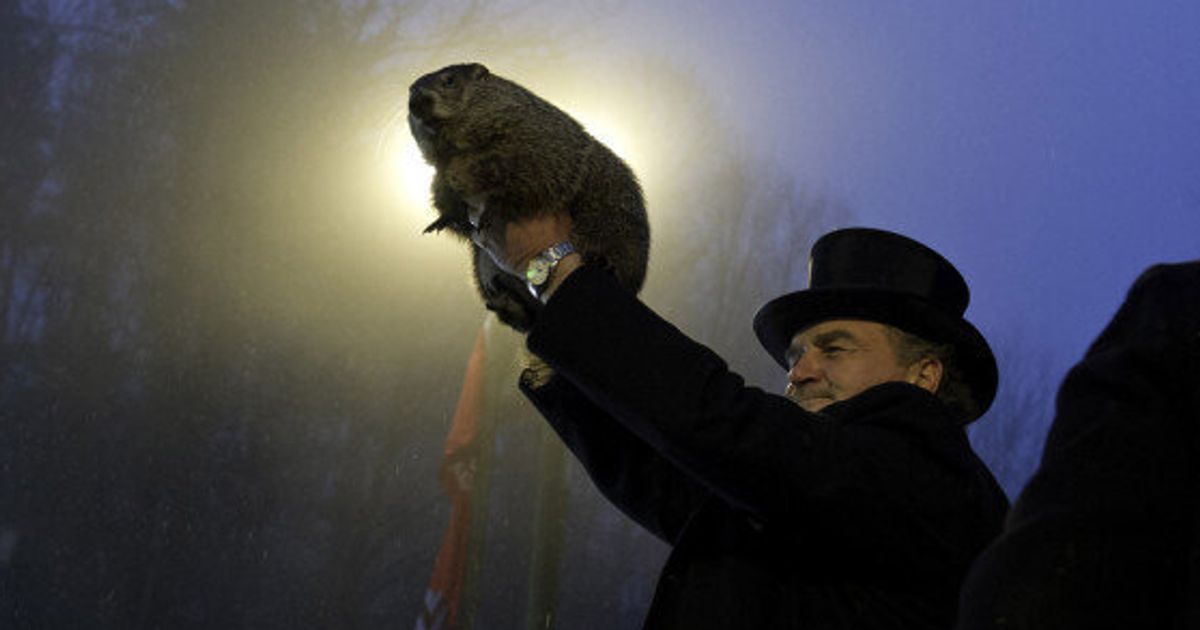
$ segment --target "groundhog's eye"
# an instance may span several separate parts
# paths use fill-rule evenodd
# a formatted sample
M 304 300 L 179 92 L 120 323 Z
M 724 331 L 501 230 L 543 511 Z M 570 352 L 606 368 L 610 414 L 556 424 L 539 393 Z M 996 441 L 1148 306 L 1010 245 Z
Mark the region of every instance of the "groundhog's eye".
M 445 87 L 453 87 L 456 82 L 456 77 L 453 75 L 445 75 L 442 79 L 442 85 Z

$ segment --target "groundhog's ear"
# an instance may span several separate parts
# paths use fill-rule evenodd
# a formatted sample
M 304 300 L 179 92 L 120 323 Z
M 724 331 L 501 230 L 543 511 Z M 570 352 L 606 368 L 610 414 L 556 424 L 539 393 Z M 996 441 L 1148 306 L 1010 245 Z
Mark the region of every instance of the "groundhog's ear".
M 489 75 L 489 71 L 487 67 L 482 64 L 476 63 L 472 65 L 471 72 L 471 79 L 477 80 L 485 77 Z

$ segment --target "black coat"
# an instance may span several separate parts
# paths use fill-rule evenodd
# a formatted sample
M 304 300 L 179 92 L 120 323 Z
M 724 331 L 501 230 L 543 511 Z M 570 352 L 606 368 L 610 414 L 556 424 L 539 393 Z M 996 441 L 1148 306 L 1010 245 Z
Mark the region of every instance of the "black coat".
M 1040 466 L 1016 503 L 1002 535 L 979 560 L 963 589 L 961 630 L 1001 628 L 1015 630 L 1077 628 L 1200 628 L 1200 447 L 1196 423 L 1200 422 L 1200 262 L 1183 265 L 1154 267 L 1137 281 L 1116 316 L 1064 381 Z
M 937 398 L 912 385 L 889 382 L 812 415 L 785 398 L 747 386 L 714 353 L 684 336 L 593 267 L 584 267 L 567 279 L 541 315 L 528 340 L 529 348 L 555 368 L 558 375 L 542 388 L 522 387 L 585 467 L 600 490 L 623 511 L 673 547 L 658 584 L 646 628 L 949 628 L 953 623 L 961 579 L 978 551 L 998 532 L 1008 502 L 988 471 L 971 450 L 964 432 Z

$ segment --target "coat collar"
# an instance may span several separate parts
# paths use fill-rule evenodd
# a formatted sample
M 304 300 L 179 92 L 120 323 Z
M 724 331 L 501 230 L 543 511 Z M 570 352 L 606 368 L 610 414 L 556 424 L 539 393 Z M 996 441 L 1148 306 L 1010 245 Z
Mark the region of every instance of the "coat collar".
M 851 398 L 834 403 L 821 410 L 820 414 L 846 424 L 868 423 L 878 425 L 901 426 L 906 425 L 922 431 L 936 430 L 960 426 L 949 407 L 933 394 L 917 386 L 903 382 L 887 382 L 870 388 Z

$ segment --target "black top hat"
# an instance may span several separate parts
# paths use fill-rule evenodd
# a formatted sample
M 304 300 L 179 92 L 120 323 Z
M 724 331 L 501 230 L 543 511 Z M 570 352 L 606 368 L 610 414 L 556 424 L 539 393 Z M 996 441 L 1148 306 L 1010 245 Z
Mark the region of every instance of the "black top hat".
M 954 361 L 962 371 L 978 407 L 978 412 L 963 421 L 972 422 L 989 407 L 996 393 L 998 374 L 995 358 L 987 342 L 978 330 L 963 318 L 969 299 L 969 290 L 960 273 L 941 255 L 915 240 L 887 231 L 864 228 L 848 228 L 825 234 L 812 247 L 809 264 L 809 288 L 778 297 L 760 308 L 754 319 L 755 332 L 768 353 L 785 369 L 789 369 L 785 354 L 795 334 L 808 327 L 829 319 L 861 319 L 888 324 L 932 342 L 951 344 L 955 349 Z

